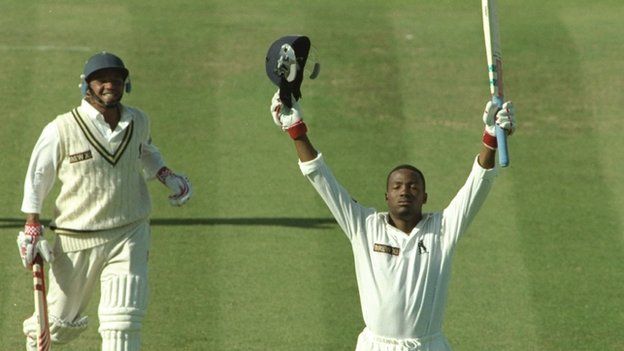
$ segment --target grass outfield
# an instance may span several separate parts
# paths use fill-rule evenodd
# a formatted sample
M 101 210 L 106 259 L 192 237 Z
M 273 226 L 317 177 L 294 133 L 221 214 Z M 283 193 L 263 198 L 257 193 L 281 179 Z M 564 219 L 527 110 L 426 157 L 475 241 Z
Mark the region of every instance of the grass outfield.
M 350 246 L 320 199 L 299 172 L 291 142 L 274 127 L 267 109 L 274 89 L 264 74 L 264 55 L 271 42 L 284 34 L 301 33 L 310 36 L 323 65 L 319 79 L 305 82 L 302 103 L 311 138 L 344 186 L 362 203 L 382 210 L 386 171 L 398 163 L 415 163 L 427 176 L 429 199 L 425 211 L 441 210 L 461 186 L 480 147 L 481 113 L 488 94 L 480 12 L 477 1 L 262 1 L 111 1 L 105 5 L 67 0 L 34 4 L 16 0 L 0 2 L 0 107 L 0 144 L 3 187 L 0 215 L 0 351 L 22 349 L 21 321 L 33 310 L 30 275 L 22 269 L 13 240 L 24 219 L 19 210 L 28 158 L 42 128 L 56 115 L 79 104 L 79 76 L 85 59 L 102 48 L 119 54 L 130 68 L 134 90 L 123 100 L 151 114 L 153 136 L 171 168 L 189 174 L 196 194 L 186 208 L 170 208 L 163 186 L 151 183 L 153 202 L 153 242 L 150 256 L 151 300 L 144 325 L 143 350 L 353 350 L 357 335 L 363 328 Z M 624 104 L 623 51 L 618 41 L 624 31 L 620 15 L 624 10 L 621 0 L 580 1 L 500 0 L 499 7 L 507 93 L 516 103 L 519 128 L 510 141 L 511 168 L 502 170 L 493 191 L 456 252 L 444 330 L 455 350 L 623 350 L 624 272 L 624 176 L 621 108 Z M 91 326 L 78 340 L 54 350 L 99 350 L 96 295 L 89 309 Z M 49 195 L 43 217 L 50 219 L 54 194 Z

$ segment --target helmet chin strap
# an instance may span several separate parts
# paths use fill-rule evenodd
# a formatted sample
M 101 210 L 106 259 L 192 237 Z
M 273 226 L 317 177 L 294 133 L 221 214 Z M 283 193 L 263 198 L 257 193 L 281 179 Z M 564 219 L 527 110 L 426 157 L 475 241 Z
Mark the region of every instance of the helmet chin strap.
M 106 109 L 113 109 L 118 107 L 120 103 L 121 99 L 121 98 L 116 101 L 112 103 L 105 103 L 100 97 L 96 95 L 90 86 L 87 88 L 87 92 L 86 96 L 92 99 L 98 104 Z

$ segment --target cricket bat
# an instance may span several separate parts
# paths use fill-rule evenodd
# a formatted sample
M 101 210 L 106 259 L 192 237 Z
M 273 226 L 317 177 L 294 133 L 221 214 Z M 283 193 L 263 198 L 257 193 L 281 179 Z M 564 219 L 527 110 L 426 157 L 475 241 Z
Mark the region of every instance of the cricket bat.
M 35 313 L 37 321 L 37 351 L 49 351 L 51 344 L 46 294 L 46 287 L 43 260 L 41 256 L 37 255 L 32 265 L 34 292 L 34 297 Z
M 482 0 L 482 14 L 486 53 L 489 79 L 490 89 L 492 96 L 492 102 L 501 108 L 504 102 L 503 76 L 502 63 L 502 52 L 500 42 L 497 12 L 495 0 Z M 499 153 L 499 164 L 503 167 L 509 166 L 509 158 L 506 132 L 497 125 L 495 127 Z

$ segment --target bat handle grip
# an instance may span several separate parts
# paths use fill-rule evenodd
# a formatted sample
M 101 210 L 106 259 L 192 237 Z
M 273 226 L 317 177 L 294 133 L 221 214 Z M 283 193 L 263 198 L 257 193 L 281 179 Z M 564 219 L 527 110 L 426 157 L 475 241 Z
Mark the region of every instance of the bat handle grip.
M 495 128 L 498 147 L 499 155 L 499 162 L 502 167 L 507 167 L 509 164 L 509 159 L 507 141 L 507 136 L 505 131 L 497 125 Z
M 500 126 L 496 125 L 495 130 L 497 140 L 499 155 L 499 164 L 503 167 L 507 167 L 509 164 L 509 156 L 508 151 L 507 136 L 505 131 Z M 494 103 L 500 108 L 503 104 L 503 99 L 501 96 L 495 95 L 492 98 L 493 103 Z
M 33 264 L 37 264 L 41 266 L 43 265 L 43 259 L 40 254 L 37 254 L 34 260 L 33 259 Z

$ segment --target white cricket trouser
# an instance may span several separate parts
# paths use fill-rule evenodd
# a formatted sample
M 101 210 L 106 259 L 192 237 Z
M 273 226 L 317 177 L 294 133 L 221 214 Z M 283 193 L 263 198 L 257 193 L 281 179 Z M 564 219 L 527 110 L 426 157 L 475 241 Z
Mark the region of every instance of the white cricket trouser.
M 446 339 L 442 333 L 437 333 L 423 338 L 413 339 L 396 339 L 383 337 L 375 335 L 367 328 L 365 328 L 358 337 L 357 345 L 355 351 L 452 351 Z
M 50 266 L 49 274 L 48 307 L 52 340 L 56 343 L 68 343 L 86 329 L 88 320 L 82 314 L 87 307 L 95 287 L 99 282 L 101 295 L 98 311 L 100 322 L 99 331 L 102 337 L 102 351 L 136 351 L 140 349 L 140 330 L 147 303 L 147 264 L 150 241 L 149 223 L 146 221 L 133 227 L 126 233 L 101 245 L 79 251 L 61 252 L 59 245 L 55 245 L 55 260 Z M 36 331 L 32 318 L 24 321 L 24 331 L 32 345 L 32 333 Z

